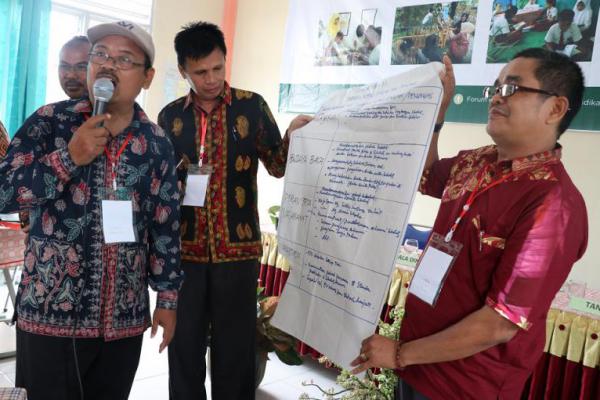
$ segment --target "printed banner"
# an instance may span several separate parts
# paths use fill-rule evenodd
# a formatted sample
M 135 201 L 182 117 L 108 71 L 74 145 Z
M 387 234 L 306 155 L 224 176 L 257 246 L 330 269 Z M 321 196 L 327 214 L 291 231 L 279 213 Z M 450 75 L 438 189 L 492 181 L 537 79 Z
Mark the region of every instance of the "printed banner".
M 492 84 L 505 64 L 518 52 L 528 47 L 547 47 L 566 54 L 579 63 L 586 77 L 586 89 L 582 109 L 572 125 L 573 129 L 600 130 L 600 119 L 592 117 L 600 113 L 600 35 L 597 24 L 600 0 L 466 0 L 454 2 L 433 2 L 424 0 L 290 0 L 283 59 L 279 101 L 279 112 L 314 113 L 332 92 L 350 87 L 372 83 L 393 75 L 411 70 L 415 65 L 440 60 L 445 52 L 453 60 L 457 83 L 456 95 L 445 120 L 456 122 L 480 123 L 487 121 L 487 103 L 482 94 L 483 88 Z M 572 21 L 561 30 L 558 18 Z

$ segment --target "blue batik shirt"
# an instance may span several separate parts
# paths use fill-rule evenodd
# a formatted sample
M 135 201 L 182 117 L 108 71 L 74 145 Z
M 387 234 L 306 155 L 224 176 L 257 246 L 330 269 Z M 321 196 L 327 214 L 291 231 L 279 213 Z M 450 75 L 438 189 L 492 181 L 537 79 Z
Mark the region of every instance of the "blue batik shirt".
M 18 327 L 27 332 L 52 336 L 101 337 L 112 340 L 141 334 L 150 324 L 148 285 L 158 292 L 157 308 L 176 309 L 177 296 L 183 277 L 180 268 L 180 196 L 177 186 L 173 148 L 160 127 L 150 121 L 140 107 L 135 103 L 131 125 L 108 142 L 106 149 L 113 159 L 131 132 L 131 137 L 119 159 L 116 169 L 117 192 L 112 191 L 111 163 L 104 152 L 87 166 L 75 166 L 66 147 L 74 133 L 91 113 L 92 108 L 88 98 L 45 105 L 29 117 L 13 138 L 5 157 L 0 163 L 0 214 L 28 210 L 30 217 L 30 231 L 24 259 L 24 266 L 17 296 Z M 115 199 L 118 195 L 132 200 L 136 243 L 105 244 L 102 227 L 102 199 Z

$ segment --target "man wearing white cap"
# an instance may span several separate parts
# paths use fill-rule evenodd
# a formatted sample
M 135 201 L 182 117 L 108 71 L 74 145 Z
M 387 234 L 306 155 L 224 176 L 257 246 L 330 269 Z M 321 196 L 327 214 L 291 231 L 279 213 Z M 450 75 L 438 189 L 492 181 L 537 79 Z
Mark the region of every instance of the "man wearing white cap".
M 29 210 L 31 227 L 16 307 L 17 335 L 17 357 L 16 386 L 27 388 L 29 400 L 102 399 L 127 399 L 139 361 L 143 332 L 152 324 L 152 334 L 162 325 L 163 336 L 159 352 L 169 344 L 175 328 L 177 297 L 182 278 L 179 266 L 179 204 L 173 147 L 160 128 L 149 120 L 135 100 L 142 88 L 148 88 L 153 78 L 154 45 L 149 34 L 131 22 L 121 21 L 90 27 L 88 34 L 92 47 L 89 60 L 87 81 L 90 97 L 46 105 L 34 113 L 17 132 L 5 158 L 0 164 L 0 213 Z M 148 283 L 158 293 L 155 312 L 150 317 Z M 105 113 L 101 113 L 99 101 L 104 95 L 106 102 Z M 103 95 L 93 91 L 99 86 L 104 90 Z M 98 84 L 103 77 L 105 85 Z

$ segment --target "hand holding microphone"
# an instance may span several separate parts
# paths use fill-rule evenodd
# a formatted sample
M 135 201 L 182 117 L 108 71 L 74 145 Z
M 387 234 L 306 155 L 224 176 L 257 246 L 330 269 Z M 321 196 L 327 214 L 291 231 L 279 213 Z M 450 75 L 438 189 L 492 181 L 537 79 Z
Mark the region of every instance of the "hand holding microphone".
M 95 100 L 94 105 L 93 116 L 83 123 L 75 132 L 68 145 L 68 151 L 74 163 L 79 166 L 89 165 L 97 156 L 101 154 L 108 140 L 109 132 L 103 126 L 104 121 L 110 118 L 110 114 L 104 114 L 105 108 L 113 94 L 114 90 L 114 85 L 108 78 L 101 78 L 95 81 L 93 88 L 93 92 Z

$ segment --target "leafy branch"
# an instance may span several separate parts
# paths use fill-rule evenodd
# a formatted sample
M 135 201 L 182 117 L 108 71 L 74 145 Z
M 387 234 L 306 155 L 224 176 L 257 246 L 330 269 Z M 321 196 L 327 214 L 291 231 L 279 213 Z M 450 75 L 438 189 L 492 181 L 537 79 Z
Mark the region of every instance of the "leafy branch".
M 357 400 L 361 399 L 378 400 L 393 400 L 398 379 L 394 370 L 388 369 L 381 369 L 379 373 L 373 373 L 370 369 L 362 379 L 346 370 L 340 368 L 341 372 L 335 382 L 345 390 L 337 391 L 331 389 L 325 390 L 318 385 L 312 382 L 302 382 L 303 386 L 312 386 L 317 387 L 323 396 L 322 400 Z M 397 306 L 391 310 L 390 315 L 392 323 L 379 322 L 379 335 L 398 340 L 402 318 L 404 314 L 404 308 Z M 318 400 L 311 397 L 304 392 L 300 397 L 301 400 Z M 318 362 L 325 363 L 329 362 L 326 357 L 322 357 Z

